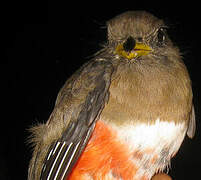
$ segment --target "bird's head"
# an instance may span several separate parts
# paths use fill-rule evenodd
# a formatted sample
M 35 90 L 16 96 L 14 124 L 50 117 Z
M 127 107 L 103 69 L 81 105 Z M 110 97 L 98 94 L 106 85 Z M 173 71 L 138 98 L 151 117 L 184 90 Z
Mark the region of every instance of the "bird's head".
M 173 47 L 173 45 L 166 32 L 167 26 L 165 26 L 164 22 L 151 14 L 143 11 L 128 11 L 112 19 L 107 22 L 108 34 L 108 44 L 113 50 L 113 52 L 117 57 L 130 60 L 142 58 L 145 56 L 155 56 L 155 58 L 162 55 L 164 56 L 169 55 L 173 52 L 177 51 L 178 54 L 177 48 Z

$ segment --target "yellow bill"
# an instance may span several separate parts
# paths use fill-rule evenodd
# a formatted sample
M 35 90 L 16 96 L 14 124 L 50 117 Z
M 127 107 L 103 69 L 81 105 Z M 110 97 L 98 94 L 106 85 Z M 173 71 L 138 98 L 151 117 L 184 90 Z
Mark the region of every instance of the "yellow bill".
M 119 44 L 116 48 L 116 53 L 119 55 L 128 59 L 132 59 L 137 57 L 149 54 L 152 50 L 151 47 L 143 43 L 136 43 L 136 44 L 133 50 L 129 51 L 125 51 L 122 44 Z

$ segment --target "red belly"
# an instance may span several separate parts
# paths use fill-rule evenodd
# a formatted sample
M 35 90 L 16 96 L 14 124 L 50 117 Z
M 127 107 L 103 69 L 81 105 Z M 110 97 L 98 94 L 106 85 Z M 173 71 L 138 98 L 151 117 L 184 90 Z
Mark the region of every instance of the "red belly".
M 101 121 L 98 121 L 96 125 L 95 129 L 89 142 L 77 163 L 68 179 L 71 180 L 85 180 L 89 179 L 98 180 L 116 180 L 120 179 L 127 180 L 131 180 L 135 179 L 135 176 L 138 169 L 135 165 L 132 160 L 133 154 L 129 151 L 127 146 L 119 141 L 116 134 L 114 130 L 113 130 L 107 125 Z M 148 179 L 144 177 L 140 179 Z

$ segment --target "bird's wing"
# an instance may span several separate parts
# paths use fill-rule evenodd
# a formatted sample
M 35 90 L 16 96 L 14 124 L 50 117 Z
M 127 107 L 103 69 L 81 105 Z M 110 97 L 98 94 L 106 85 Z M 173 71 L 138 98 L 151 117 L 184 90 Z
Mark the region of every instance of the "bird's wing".
M 196 122 L 195 115 L 194 106 L 192 106 L 191 114 L 188 127 L 187 134 L 189 138 L 193 138 L 195 134 L 196 126 Z
M 78 159 L 86 145 L 94 128 L 95 124 L 107 101 L 109 97 L 109 89 L 113 68 L 112 64 L 108 61 L 101 59 L 97 60 L 93 60 L 86 64 L 79 70 L 69 79 L 61 90 L 56 101 L 55 108 L 47 124 L 49 124 L 57 120 L 57 111 L 60 112 L 59 116 L 62 117 L 64 122 L 68 123 L 67 128 L 63 132 L 61 137 L 56 141 L 52 143 L 49 149 L 44 161 L 43 166 L 41 173 L 41 180 L 63 180 L 68 177 L 71 172 L 74 165 Z

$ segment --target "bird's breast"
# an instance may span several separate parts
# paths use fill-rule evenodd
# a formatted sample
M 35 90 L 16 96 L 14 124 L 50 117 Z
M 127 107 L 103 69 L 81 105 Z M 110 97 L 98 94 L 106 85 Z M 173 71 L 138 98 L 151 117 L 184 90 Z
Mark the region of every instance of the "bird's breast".
M 155 69 L 149 70 L 140 70 L 136 68 L 132 68 L 125 66 L 117 69 L 115 75 L 113 76 L 109 90 L 110 94 L 109 100 L 104 109 L 101 115 L 105 121 L 112 121 L 115 119 L 116 124 L 134 124 L 140 122 L 150 123 L 155 122 L 159 117 L 163 121 L 171 121 L 180 122 L 186 120 L 189 113 L 190 112 L 192 96 L 190 89 L 190 81 L 186 80 L 184 81 L 180 79 L 179 75 L 175 77 L 174 73 L 170 73 L 166 70 Z
M 131 158 L 134 164 L 136 164 L 140 167 L 136 177 L 141 177 L 145 175 L 150 178 L 154 173 L 161 170 L 161 171 L 169 165 L 171 157 L 177 152 L 183 140 L 186 133 L 192 97 L 190 88 L 190 82 L 187 77 L 183 80 L 177 73 L 177 76 L 167 71 L 161 71 L 158 69 L 148 71 L 150 72 L 139 71 L 135 69 L 125 67 L 118 70 L 115 76 L 113 77 L 110 88 L 110 97 L 108 102 L 105 106 L 99 119 L 113 129 L 116 134 L 117 139 L 122 143 L 126 145 L 129 151 L 132 155 Z

